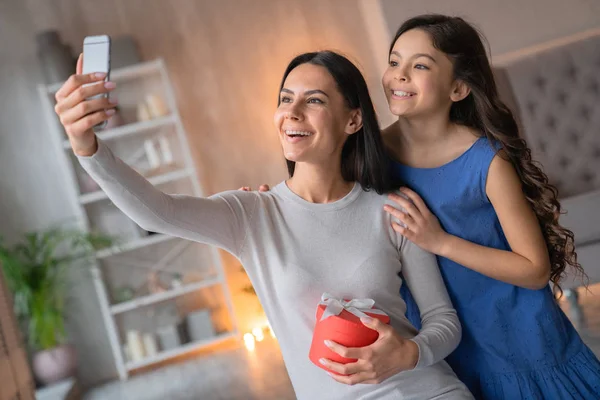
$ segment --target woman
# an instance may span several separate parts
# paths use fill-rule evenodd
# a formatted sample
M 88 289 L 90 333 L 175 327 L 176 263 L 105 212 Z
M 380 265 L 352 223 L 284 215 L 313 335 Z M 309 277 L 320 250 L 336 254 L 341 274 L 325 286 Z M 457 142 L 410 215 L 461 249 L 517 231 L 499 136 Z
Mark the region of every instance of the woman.
M 332 52 L 306 53 L 295 58 L 286 69 L 280 89 L 279 105 L 274 120 L 291 176 L 268 193 L 231 191 L 204 198 L 163 194 L 115 156 L 105 144 L 97 139 L 91 128 L 109 117 L 113 105 L 105 99 L 84 100 L 98 94 L 113 90 L 114 84 L 81 86 L 104 79 L 102 75 L 73 75 L 57 93 L 56 109 L 82 166 L 98 183 L 117 207 L 143 228 L 221 247 L 236 256 L 245 267 L 279 342 L 298 399 L 471 399 L 471 395 L 443 360 L 460 342 L 461 329 L 438 270 L 435 258 L 395 233 L 390 227 L 391 217 L 383 212 L 387 193 L 391 190 L 380 132 L 364 78 L 355 66 L 345 58 Z M 308 358 L 316 307 L 324 291 L 346 298 L 370 298 L 392 318 L 389 326 L 367 319 L 364 324 L 379 332 L 379 340 L 368 348 L 342 349 L 335 342 L 327 345 L 358 362 L 344 365 L 321 360 L 330 369 L 378 385 L 342 385 L 311 363 Z M 398 275 L 401 270 L 423 314 L 421 331 L 417 332 L 405 317 L 405 304 L 397 294 L 402 282 Z M 346 376 L 335 377 L 343 383 Z

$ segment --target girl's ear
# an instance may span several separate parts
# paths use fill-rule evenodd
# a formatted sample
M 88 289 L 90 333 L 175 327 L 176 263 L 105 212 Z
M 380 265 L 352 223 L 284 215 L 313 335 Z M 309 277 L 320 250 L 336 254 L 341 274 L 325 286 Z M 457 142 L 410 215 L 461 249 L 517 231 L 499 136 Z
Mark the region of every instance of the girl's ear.
M 470 89 L 468 85 L 463 81 L 459 80 L 456 80 L 453 85 L 453 87 L 452 91 L 450 95 L 450 99 L 454 102 L 458 102 L 462 100 L 467 97 L 470 93 Z

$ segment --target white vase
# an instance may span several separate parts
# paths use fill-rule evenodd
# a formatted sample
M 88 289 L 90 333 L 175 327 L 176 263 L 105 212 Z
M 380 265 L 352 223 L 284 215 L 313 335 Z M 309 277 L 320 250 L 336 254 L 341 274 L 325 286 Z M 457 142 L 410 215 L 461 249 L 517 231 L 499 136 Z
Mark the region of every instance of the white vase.
M 47 350 L 39 351 L 34 354 L 32 362 L 32 368 L 35 376 L 42 384 L 47 385 L 66 379 L 75 375 L 77 363 L 77 356 L 75 348 L 70 345 L 63 345 Z

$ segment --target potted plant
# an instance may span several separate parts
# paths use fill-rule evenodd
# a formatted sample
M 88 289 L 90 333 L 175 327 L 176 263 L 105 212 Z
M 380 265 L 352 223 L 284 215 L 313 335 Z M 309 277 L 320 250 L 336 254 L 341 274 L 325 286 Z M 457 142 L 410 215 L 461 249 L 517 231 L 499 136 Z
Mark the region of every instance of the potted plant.
M 65 319 L 65 309 L 67 297 L 68 272 L 72 267 L 87 265 L 96 250 L 113 244 L 113 239 L 106 235 L 82 232 L 78 230 L 59 228 L 51 228 L 44 231 L 26 234 L 21 242 L 11 246 L 6 246 L 0 237 L 0 264 L 8 287 L 14 297 L 14 310 L 33 355 L 32 365 L 34 374 L 41 383 L 50 384 L 74 375 L 76 366 L 76 354 L 74 348 L 66 342 Z

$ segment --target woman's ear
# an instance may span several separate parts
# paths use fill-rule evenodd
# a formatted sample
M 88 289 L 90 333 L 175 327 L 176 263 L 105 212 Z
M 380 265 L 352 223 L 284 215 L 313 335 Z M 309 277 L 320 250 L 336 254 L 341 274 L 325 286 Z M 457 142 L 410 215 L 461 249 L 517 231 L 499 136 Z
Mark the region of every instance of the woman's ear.
M 345 128 L 345 133 L 349 135 L 353 134 L 360 130 L 362 127 L 362 113 L 360 109 L 353 109 L 355 110 L 351 110 L 350 117 L 347 124 Z
M 461 80 L 456 80 L 453 85 L 453 88 L 451 93 L 450 96 L 451 101 L 456 102 L 458 102 L 466 98 L 470 93 L 470 89 L 468 85 L 463 81 Z

